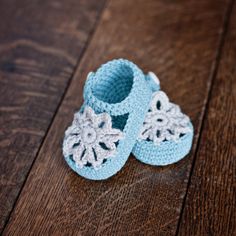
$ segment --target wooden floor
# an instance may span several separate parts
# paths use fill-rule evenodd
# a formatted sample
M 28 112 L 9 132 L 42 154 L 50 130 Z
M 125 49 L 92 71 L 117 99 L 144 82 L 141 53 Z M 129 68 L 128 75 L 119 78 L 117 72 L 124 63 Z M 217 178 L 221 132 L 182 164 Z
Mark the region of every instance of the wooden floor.
M 63 0 L 37 1 L 28 0 L 16 1 L 0 0 L 0 200 L 0 231 L 4 235 L 150 235 L 217 235 L 221 236 L 236 235 L 236 3 L 232 0 L 175 0 L 171 1 L 155 0 L 98 0 Z M 161 168 L 144 165 L 131 156 L 122 171 L 107 181 L 96 182 L 83 179 L 70 170 L 63 159 L 61 151 L 61 145 L 65 129 L 71 121 L 74 113 L 82 104 L 82 90 L 87 73 L 108 60 L 119 57 L 130 59 L 139 65 L 145 72 L 152 71 L 158 74 L 163 89 L 169 96 L 173 102 L 178 103 L 193 121 L 195 132 L 194 144 L 191 153 L 183 160 L 176 164 Z

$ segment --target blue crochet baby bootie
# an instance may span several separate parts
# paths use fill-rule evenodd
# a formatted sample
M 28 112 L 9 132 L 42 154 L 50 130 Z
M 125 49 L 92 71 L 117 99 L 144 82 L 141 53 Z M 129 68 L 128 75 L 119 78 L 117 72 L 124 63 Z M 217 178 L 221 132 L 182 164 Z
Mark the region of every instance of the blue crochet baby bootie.
M 122 59 L 118 59 L 109 62 L 101 66 L 96 73 L 89 73 L 84 89 L 84 103 L 79 112 L 75 113 L 72 125 L 66 130 L 63 145 L 63 153 L 66 161 L 71 168 L 80 175 L 86 178 L 96 180 L 106 179 L 115 174 L 123 167 L 131 152 L 141 128 L 151 100 L 152 94 L 152 89 L 146 81 L 146 77 L 138 67 L 130 61 Z
M 159 81 L 153 72 L 148 74 L 149 78 L 149 82 L 152 86 L 153 94 L 148 113 L 146 115 L 143 125 L 136 143 L 132 151 L 132 152 L 138 160 L 147 164 L 154 165 L 162 166 L 174 163 L 178 161 L 188 154 L 190 150 L 192 145 L 193 135 L 193 127 L 190 121 L 189 117 L 182 113 L 179 106 L 174 104 L 170 102 L 168 97 L 163 91 L 159 90 Z M 152 85 L 156 83 L 156 88 Z

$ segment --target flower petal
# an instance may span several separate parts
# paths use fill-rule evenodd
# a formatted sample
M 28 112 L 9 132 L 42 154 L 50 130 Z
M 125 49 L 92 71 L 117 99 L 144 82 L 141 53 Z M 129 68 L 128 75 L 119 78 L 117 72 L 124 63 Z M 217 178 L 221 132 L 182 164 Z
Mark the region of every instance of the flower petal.
M 110 116 L 106 113 L 100 113 L 102 114 L 98 114 L 96 117 L 96 120 L 95 120 L 97 127 L 98 127 L 103 130 L 111 130 L 112 128 L 112 121 Z
M 159 91 L 155 93 L 154 92 L 153 97 L 151 103 L 151 111 L 164 110 L 166 111 L 167 110 L 171 107 L 170 106 L 169 100 L 166 94 L 162 91 Z M 160 105 L 159 109 L 157 109 L 157 106 Z
M 79 143 L 80 141 L 79 137 L 77 136 L 67 136 L 69 137 L 65 137 L 63 144 L 63 152 L 64 156 L 68 156 L 67 157 L 73 154 L 73 148 L 74 144 Z
M 83 114 L 86 120 L 89 120 L 94 121 L 94 118 L 96 115 L 92 108 L 88 106 L 87 105 L 84 109 Z
M 87 160 L 87 162 L 91 163 L 93 165 L 94 162 L 96 162 L 95 156 L 91 146 L 87 146 L 86 149 L 85 153 L 83 157 L 83 159 Z
M 118 129 L 113 129 L 111 130 L 107 130 L 102 134 L 100 134 L 100 141 L 105 143 L 112 142 L 114 143 L 122 139 L 123 139 L 124 136 L 122 132 Z
M 73 159 L 76 163 L 81 161 L 83 156 L 83 154 L 85 150 L 85 148 L 83 144 L 79 144 L 81 145 L 76 146 L 73 151 Z
M 80 134 L 80 131 L 79 127 L 75 126 L 76 125 L 73 125 L 69 126 L 65 132 L 65 136 L 73 135 L 77 134 L 76 135 Z
M 116 154 L 116 149 L 107 149 L 109 150 L 102 148 L 98 143 L 95 147 L 95 152 L 97 156 L 97 160 L 103 160 L 108 158 L 114 156 L 115 152 Z

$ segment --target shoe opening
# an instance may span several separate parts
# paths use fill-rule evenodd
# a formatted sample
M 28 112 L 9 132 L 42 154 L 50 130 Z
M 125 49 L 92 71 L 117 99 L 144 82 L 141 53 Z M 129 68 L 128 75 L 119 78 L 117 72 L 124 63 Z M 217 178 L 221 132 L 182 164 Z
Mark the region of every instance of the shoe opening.
M 107 64 L 106 64 L 97 71 L 95 77 L 95 81 L 96 81 L 93 86 L 92 91 L 95 97 L 104 102 L 112 104 L 118 103 L 124 100 L 130 93 L 132 88 L 134 75 L 132 70 L 129 66 L 124 63 L 118 62 L 119 63 Z

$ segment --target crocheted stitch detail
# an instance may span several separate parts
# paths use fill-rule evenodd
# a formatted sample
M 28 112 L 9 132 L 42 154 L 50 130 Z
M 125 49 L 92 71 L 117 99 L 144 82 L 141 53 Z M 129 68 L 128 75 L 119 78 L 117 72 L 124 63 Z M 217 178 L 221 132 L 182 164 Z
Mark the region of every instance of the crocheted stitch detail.
M 65 137 L 63 145 L 63 154 L 72 158 L 75 163 L 77 167 L 81 168 L 89 164 L 95 169 L 97 169 L 101 166 L 105 159 L 109 158 L 115 155 L 117 150 L 116 146 L 116 142 L 123 138 L 123 133 L 118 129 L 112 128 L 112 123 L 111 116 L 107 113 L 96 114 L 91 107 L 87 106 L 84 109 L 83 113 L 76 113 L 73 121 L 71 126 L 67 129 L 65 133 Z
M 189 125 L 190 120 L 189 117 L 182 113 L 179 106 L 174 104 L 170 102 L 166 94 L 162 91 L 154 92 L 150 107 L 150 108 L 147 114 L 140 134 L 139 139 L 150 141 L 153 141 L 155 145 L 160 145 L 162 142 L 172 140 L 177 142 L 181 136 L 187 133 L 192 131 Z

